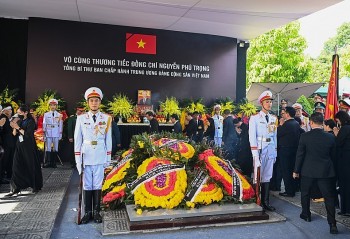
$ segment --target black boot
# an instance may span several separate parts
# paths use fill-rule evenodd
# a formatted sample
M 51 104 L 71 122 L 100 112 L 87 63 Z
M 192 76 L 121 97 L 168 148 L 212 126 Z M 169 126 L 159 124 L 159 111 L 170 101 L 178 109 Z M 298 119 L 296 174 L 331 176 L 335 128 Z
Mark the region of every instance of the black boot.
M 47 151 L 45 153 L 44 159 L 43 168 L 47 168 L 50 167 L 51 156 L 51 152 Z
M 269 200 L 269 183 L 261 183 L 261 200 L 263 209 L 269 211 L 275 211 L 275 209 L 274 207 L 270 205 Z
M 52 153 L 51 157 L 51 161 L 50 166 L 53 168 L 57 168 L 56 162 L 57 156 L 57 152 L 56 151 L 52 151 L 54 152 L 50 152 Z
M 102 218 L 100 214 L 100 208 L 101 194 L 101 190 L 93 190 L 93 196 L 94 212 L 94 222 L 97 223 L 102 223 Z
M 81 223 L 83 224 L 87 224 L 92 218 L 92 197 L 93 191 L 91 190 L 84 190 L 84 195 L 85 213 L 82 219 L 81 218 Z

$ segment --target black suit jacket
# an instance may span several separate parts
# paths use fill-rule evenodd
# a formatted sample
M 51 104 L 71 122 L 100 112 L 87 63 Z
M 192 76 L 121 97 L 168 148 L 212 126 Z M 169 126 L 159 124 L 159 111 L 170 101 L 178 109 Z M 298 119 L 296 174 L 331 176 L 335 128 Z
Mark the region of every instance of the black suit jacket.
M 150 121 L 150 126 L 149 133 L 158 133 L 159 131 L 159 125 L 158 121 L 154 118 L 153 117 Z
M 323 131 L 323 129 L 312 129 L 312 130 L 301 135 L 297 152 L 295 165 L 294 172 L 299 173 L 303 176 L 314 178 L 328 178 L 335 177 L 335 170 L 334 165 L 336 157 L 336 150 L 335 139 L 334 135 L 328 133 Z
M 173 132 L 176 133 L 182 133 L 182 127 L 179 121 L 176 121 L 173 127 Z
M 204 124 L 202 120 L 198 120 L 198 126 L 195 119 L 191 119 L 185 129 L 186 135 L 190 138 L 195 141 L 201 141 L 203 137 L 204 128 Z
M 237 141 L 237 135 L 234 124 L 233 123 L 233 117 L 231 116 L 227 116 L 223 121 L 223 135 L 222 140 L 224 143 L 226 148 L 234 148 L 235 145 Z
M 277 128 L 277 138 L 278 146 L 283 147 L 298 147 L 298 145 L 300 137 L 300 129 L 301 129 L 299 124 L 296 120 L 292 119 L 285 121 L 285 123 Z

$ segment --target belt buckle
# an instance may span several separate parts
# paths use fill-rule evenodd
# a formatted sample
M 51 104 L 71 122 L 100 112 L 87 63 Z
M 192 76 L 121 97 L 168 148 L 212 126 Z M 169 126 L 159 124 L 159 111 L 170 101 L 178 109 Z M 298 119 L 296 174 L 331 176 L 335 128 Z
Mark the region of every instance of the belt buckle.
M 266 142 L 270 142 L 271 140 L 271 138 L 266 138 Z
M 91 141 L 91 145 L 97 145 L 97 141 Z

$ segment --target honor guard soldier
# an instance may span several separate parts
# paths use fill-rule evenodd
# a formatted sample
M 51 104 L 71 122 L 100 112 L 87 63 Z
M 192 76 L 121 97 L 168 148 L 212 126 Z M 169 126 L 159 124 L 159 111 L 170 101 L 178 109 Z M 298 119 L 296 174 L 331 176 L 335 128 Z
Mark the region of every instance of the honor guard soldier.
M 101 223 L 102 219 L 100 212 L 101 189 L 104 176 L 104 170 L 111 162 L 112 141 L 111 132 L 111 123 L 112 119 L 110 116 L 99 111 L 100 104 L 103 97 L 102 91 L 96 87 L 92 87 L 85 91 L 85 98 L 88 104 L 89 112 L 83 114 L 77 117 L 77 120 L 74 135 L 74 144 L 76 165 L 79 175 L 83 172 L 83 182 L 85 213 L 80 223 L 87 224 L 92 218 L 97 223 Z
M 50 111 L 45 113 L 43 119 L 43 129 L 45 140 L 45 158 L 43 167 L 51 167 L 56 168 L 56 161 L 59 141 L 62 137 L 63 122 L 62 117 L 60 113 L 56 111 L 58 103 L 57 99 L 49 99 L 49 105 Z
M 339 110 L 344 111 L 348 113 L 350 116 L 350 99 L 348 98 L 344 98 L 346 99 L 341 99 L 339 102 Z
M 322 102 L 315 102 L 314 105 L 314 112 L 317 112 L 322 113 L 323 117 L 324 116 L 326 107 L 324 103 Z
M 296 103 L 291 106 L 296 110 L 296 112 L 295 116 L 300 118 L 301 122 L 301 128 L 306 132 L 310 131 L 311 129 L 310 123 L 309 122 L 309 118 L 303 115 L 303 106 L 301 104 L 297 103 Z
M 220 115 L 221 107 L 220 105 L 215 105 L 214 108 L 214 116 L 212 117 L 214 122 L 215 129 L 214 136 L 214 142 L 216 147 L 221 147 L 222 143 L 223 129 L 223 120 L 224 120 L 223 116 Z
M 254 171 L 254 182 L 257 182 L 258 168 L 259 166 L 261 169 L 260 173 L 261 179 L 261 204 L 264 209 L 269 211 L 273 211 L 276 209 L 269 204 L 269 184 L 272 177 L 273 170 L 273 166 L 275 162 L 277 154 L 277 117 L 269 113 L 271 109 L 272 105 L 272 93 L 269 91 L 265 91 L 259 96 L 258 100 L 262 107 L 261 111 L 257 114 L 250 117 L 249 124 L 249 139 L 252 153 L 253 157 Z

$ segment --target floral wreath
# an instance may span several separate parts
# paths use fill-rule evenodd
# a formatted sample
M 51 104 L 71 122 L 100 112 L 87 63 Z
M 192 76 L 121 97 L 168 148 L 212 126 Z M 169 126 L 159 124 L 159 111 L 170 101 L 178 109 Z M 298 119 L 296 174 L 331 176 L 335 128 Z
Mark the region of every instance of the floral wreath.
M 134 191 L 134 195 L 135 205 L 142 208 L 146 207 L 149 208 L 165 208 L 170 209 L 175 207 L 179 205 L 182 201 L 184 197 L 187 185 L 187 176 L 186 172 L 184 168 L 180 169 L 180 170 L 162 173 L 151 179 L 143 183 Z M 163 165 L 174 164 L 171 160 L 164 158 L 151 157 L 147 159 L 138 167 L 137 172 L 138 177 L 140 177 L 146 173 L 159 165 Z
M 199 155 L 199 160 L 203 160 L 210 176 L 215 180 L 221 183 L 226 193 L 233 196 L 234 190 L 234 186 L 238 186 L 233 184 L 233 172 L 238 176 L 238 180 L 241 185 L 239 185 L 241 191 L 238 200 L 242 201 L 251 199 L 255 197 L 255 193 L 252 187 L 242 174 L 235 169 L 226 161 L 214 155 L 212 149 L 209 149 L 200 154 Z
M 180 140 L 174 139 L 164 138 L 162 138 L 153 142 L 154 145 L 160 147 L 160 148 L 164 147 L 168 147 L 170 149 L 175 152 L 179 152 L 181 155 L 181 156 L 187 158 L 185 159 L 189 159 L 193 157 L 195 152 L 195 150 L 191 144 L 184 142 Z M 178 159 L 178 157 L 175 157 L 175 159 Z

